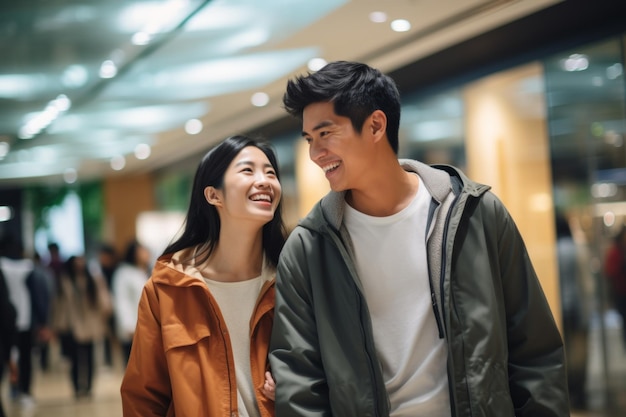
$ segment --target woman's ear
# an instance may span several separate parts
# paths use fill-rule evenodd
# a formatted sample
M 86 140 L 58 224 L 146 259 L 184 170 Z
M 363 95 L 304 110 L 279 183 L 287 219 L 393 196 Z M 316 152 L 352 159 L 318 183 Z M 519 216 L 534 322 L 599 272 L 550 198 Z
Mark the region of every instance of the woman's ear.
M 204 190 L 204 195 L 207 202 L 212 205 L 217 207 L 221 207 L 222 205 L 221 197 L 219 192 L 215 187 L 211 186 L 207 186 Z

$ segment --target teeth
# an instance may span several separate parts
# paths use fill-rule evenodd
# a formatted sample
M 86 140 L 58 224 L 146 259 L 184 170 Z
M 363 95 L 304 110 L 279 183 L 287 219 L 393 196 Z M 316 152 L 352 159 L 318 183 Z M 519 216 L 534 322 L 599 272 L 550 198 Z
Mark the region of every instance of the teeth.
M 338 167 L 340 164 L 339 162 L 335 162 L 333 163 L 332 163 L 323 167 L 322 168 L 324 172 L 327 172 Z
M 271 196 L 270 196 L 266 194 L 258 194 L 253 196 L 250 198 L 254 201 L 259 201 L 263 200 L 266 201 L 271 202 Z

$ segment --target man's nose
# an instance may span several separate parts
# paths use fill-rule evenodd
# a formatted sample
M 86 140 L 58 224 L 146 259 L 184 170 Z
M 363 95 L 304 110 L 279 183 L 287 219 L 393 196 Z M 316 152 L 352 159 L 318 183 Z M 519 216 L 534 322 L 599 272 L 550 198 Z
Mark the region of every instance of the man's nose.
M 317 141 L 312 139 L 309 143 L 309 154 L 311 161 L 315 161 L 319 158 L 324 154 L 324 149 L 322 145 L 321 147 L 320 141 Z

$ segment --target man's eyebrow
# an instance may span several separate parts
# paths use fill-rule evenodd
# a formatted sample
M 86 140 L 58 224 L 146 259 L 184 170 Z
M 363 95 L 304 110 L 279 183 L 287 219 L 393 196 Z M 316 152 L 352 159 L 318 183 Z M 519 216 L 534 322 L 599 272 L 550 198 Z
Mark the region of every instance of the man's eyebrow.
M 313 127 L 312 132 L 316 131 L 325 127 L 327 127 L 333 124 L 333 122 L 329 120 L 327 120 L 320 122 L 320 123 Z M 306 131 L 302 131 L 302 136 L 310 136 Z

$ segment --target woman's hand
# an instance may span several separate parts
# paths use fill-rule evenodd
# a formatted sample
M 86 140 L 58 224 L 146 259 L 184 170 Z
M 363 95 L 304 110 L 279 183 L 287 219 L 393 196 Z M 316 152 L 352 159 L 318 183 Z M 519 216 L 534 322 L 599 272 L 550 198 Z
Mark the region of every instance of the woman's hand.
M 269 399 L 273 401 L 275 400 L 275 382 L 270 372 L 268 370 L 265 374 L 266 379 L 262 389 L 263 394 Z

